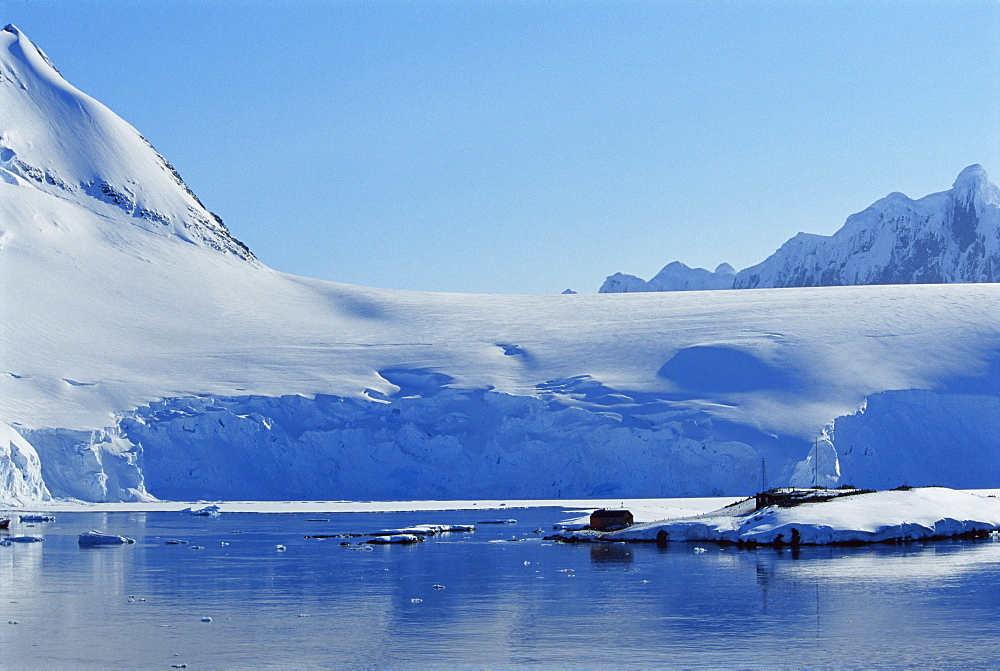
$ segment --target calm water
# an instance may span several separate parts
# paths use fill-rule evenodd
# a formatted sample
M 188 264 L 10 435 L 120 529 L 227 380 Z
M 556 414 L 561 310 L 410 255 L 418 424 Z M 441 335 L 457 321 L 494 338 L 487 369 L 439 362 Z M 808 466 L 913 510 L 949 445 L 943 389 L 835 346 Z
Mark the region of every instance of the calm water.
M 1000 542 L 931 542 L 897 547 L 744 551 L 680 543 L 664 549 L 643 545 L 564 545 L 545 542 L 532 531 L 567 516 L 555 509 L 511 510 L 494 513 L 469 512 L 290 515 L 229 514 L 212 520 L 173 513 L 84 513 L 59 515 L 57 523 L 15 528 L 12 532 L 44 534 L 45 542 L 0 548 L 0 668 L 124 668 L 317 667 L 793 667 L 1000 667 Z M 342 547 L 339 540 L 304 539 L 307 534 L 371 531 L 420 523 L 474 523 L 497 516 L 518 518 L 517 525 L 480 526 L 476 532 L 441 535 L 415 546 L 381 546 L 365 552 Z M 135 546 L 79 549 L 76 535 L 93 527 L 138 538 Z M 167 538 L 185 539 L 190 545 L 164 545 Z

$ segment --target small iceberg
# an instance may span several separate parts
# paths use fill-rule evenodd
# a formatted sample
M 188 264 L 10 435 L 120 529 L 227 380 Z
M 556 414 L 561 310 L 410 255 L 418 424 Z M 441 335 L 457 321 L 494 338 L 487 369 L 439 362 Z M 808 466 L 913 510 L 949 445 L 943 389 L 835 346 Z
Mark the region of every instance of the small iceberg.
M 221 515 L 221 511 L 219 505 L 212 505 L 199 509 L 193 509 L 189 507 L 182 510 L 179 512 L 194 516 L 217 517 Z
M 483 525 L 486 524 L 516 524 L 518 520 L 514 519 L 495 519 L 493 520 L 484 520 L 477 523 Z
M 43 537 L 26 535 L 18 535 L 16 536 L 8 536 L 3 540 L 3 544 L 8 546 L 13 543 L 29 543 L 40 542 L 44 540 Z
M 426 539 L 423 535 L 407 534 L 395 534 L 397 535 L 379 536 L 364 542 L 367 544 L 412 544 L 422 542 Z
M 136 540 L 124 536 L 109 534 L 95 530 L 90 530 L 79 535 L 78 540 L 78 544 L 82 546 L 115 545 L 134 544 Z
M 431 536 L 439 533 L 458 532 L 470 532 L 475 531 L 475 526 L 469 525 L 422 524 L 404 528 L 383 530 L 378 532 L 366 535 L 377 536 L 412 535 Z
M 34 523 L 54 522 L 56 518 L 50 515 L 44 515 L 28 514 L 19 516 L 21 522 Z

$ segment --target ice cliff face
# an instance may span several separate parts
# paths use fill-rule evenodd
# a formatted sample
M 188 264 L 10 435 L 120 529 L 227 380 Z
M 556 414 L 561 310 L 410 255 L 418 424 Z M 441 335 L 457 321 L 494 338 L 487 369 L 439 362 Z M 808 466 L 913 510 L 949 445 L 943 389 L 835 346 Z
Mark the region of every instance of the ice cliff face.
M 441 389 L 439 393 L 420 398 L 392 397 L 378 403 L 331 397 L 253 397 L 171 400 L 145 408 L 121 423 L 123 436 L 142 448 L 144 473 L 150 492 L 168 499 L 340 499 L 365 500 L 487 498 L 585 497 L 713 493 L 750 488 L 759 476 L 758 451 L 741 442 L 720 440 L 712 435 L 710 418 L 691 413 L 643 423 L 534 398 L 485 391 Z
M 0 424 L 0 502 L 8 504 L 19 504 L 49 499 L 49 493 L 42 476 L 40 459 L 34 447 L 13 428 L 5 424 Z
M 900 193 L 891 194 L 859 213 L 852 215 L 841 229 L 831 236 L 800 233 L 789 240 L 763 262 L 735 273 L 710 273 L 703 269 L 690 269 L 676 262 L 669 264 L 649 282 L 621 273 L 610 276 L 600 289 L 600 293 L 702 289 L 757 288 L 983 282 L 1000 282 L 1000 192 L 980 165 L 972 165 L 961 172 L 950 190 L 913 200 Z

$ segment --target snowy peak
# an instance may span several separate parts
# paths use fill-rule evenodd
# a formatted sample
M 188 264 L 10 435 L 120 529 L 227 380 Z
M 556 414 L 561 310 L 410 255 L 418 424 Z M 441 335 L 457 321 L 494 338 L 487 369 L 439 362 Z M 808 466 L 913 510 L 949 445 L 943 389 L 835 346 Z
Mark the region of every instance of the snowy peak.
M 27 47 L 29 53 L 37 54 L 50 68 L 58 74 L 58 70 L 44 52 L 35 45 L 12 24 L 8 24 L 2 29 L 6 32 L 10 33 L 17 38 L 18 48 L 21 52 L 23 58 L 25 54 L 25 47 Z
M 173 237 L 247 260 L 254 260 L 250 251 L 230 234 L 218 217 L 207 210 L 181 179 L 177 172 L 135 129 L 97 101 L 77 89 L 64 79 L 45 54 L 14 26 L 8 25 L 0 33 L 0 181 L 10 185 L 30 187 L 120 220 L 124 214 L 128 223 L 153 234 Z M 2 222 L 5 229 L 17 222 Z
M 608 277 L 598 293 L 623 293 L 669 291 L 688 291 L 714 289 L 732 289 L 735 273 L 733 267 L 727 263 L 720 264 L 713 272 L 703 268 L 692 268 L 682 263 L 675 261 L 668 264 L 655 276 L 647 282 L 635 276 L 618 273 Z
M 763 262 L 737 274 L 735 288 L 849 285 L 995 282 L 1000 280 L 1000 211 L 997 187 L 992 184 L 981 165 L 972 165 L 961 171 L 950 190 L 913 200 L 900 193 L 892 193 L 858 214 L 852 215 L 841 229 L 831 236 L 796 236 Z
M 977 163 L 962 170 L 953 184 L 952 191 L 956 200 L 966 202 L 977 199 L 988 198 L 992 185 L 984 168 Z M 993 191 L 997 190 L 993 187 Z
M 714 274 L 704 269 L 691 269 L 674 261 L 648 282 L 620 273 L 608 278 L 599 292 L 648 291 L 673 291 L 689 289 L 742 288 L 1000 282 L 1000 190 L 990 181 L 984 168 L 976 163 L 961 171 L 950 190 L 933 194 L 914 200 L 899 192 L 890 193 L 864 210 L 848 217 L 843 227 L 831 236 L 800 233 L 786 241 L 776 252 L 759 264 L 730 275 L 728 285 L 721 265 Z

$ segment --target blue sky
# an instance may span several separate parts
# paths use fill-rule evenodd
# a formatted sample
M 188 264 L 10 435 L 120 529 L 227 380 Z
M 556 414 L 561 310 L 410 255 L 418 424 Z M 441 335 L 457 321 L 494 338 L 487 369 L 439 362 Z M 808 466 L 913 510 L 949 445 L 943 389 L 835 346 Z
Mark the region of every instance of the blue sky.
M 281 271 L 356 284 L 420 290 L 513 293 L 593 292 L 614 271 L 649 277 L 671 260 L 712 268 L 726 260 L 738 269 L 760 262 L 796 231 L 831 234 L 852 214 L 893 190 L 915 197 L 948 188 L 962 167 L 981 162 L 996 182 L 1000 174 L 1000 4 L 992 1 L 846 2 L 745 1 L 602 2 L 240 1 L 6 0 L 0 12 L 46 51 L 66 78 L 132 123 L 176 166 L 190 186 L 264 262 Z

